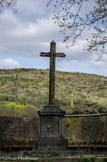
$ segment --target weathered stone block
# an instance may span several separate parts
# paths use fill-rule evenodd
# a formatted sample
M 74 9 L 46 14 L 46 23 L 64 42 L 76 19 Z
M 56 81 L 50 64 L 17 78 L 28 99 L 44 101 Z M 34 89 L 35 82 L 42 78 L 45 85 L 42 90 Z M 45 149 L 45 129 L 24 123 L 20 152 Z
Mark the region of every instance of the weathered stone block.
M 34 146 L 36 141 L 38 140 L 40 132 L 39 133 L 40 122 L 39 118 L 19 117 L 0 117 L 0 146 L 7 146 L 11 147 L 11 146 L 13 147 L 18 146 L 22 147 L 25 146 L 23 147 L 30 146 Z
M 76 115 L 66 116 L 63 120 L 63 134 L 66 139 L 68 139 L 68 145 L 71 146 L 100 146 L 107 145 L 107 114 L 101 114 L 97 115 Z
M 65 113 L 65 111 L 61 110 L 58 106 L 54 105 L 48 105 L 50 106 L 46 106 L 41 110 L 39 111 L 40 121 L 40 138 L 38 142 L 36 142 L 36 148 L 39 150 L 50 151 L 50 149 L 53 150 L 62 150 L 66 149 L 67 145 L 67 142 L 62 135 L 62 117 L 64 117 Z

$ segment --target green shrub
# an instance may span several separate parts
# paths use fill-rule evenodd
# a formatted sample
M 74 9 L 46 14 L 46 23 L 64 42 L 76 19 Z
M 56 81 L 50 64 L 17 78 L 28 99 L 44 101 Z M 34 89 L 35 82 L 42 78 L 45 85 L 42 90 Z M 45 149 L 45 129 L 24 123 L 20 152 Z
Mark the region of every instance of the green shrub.
M 24 105 L 13 102 L 0 102 L 0 116 L 7 116 L 22 117 L 28 116 L 31 117 L 37 117 L 38 115 L 37 111 L 39 110 L 39 109 L 32 105 L 28 104 Z

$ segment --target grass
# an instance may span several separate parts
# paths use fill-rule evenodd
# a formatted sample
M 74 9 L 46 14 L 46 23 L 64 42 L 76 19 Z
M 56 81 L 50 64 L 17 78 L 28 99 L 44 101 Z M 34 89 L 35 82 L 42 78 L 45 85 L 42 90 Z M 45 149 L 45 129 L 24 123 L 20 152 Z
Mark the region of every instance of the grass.
M 0 70 L 0 115 L 3 116 L 37 116 L 37 110 L 38 110 L 44 107 L 43 106 L 48 104 L 49 88 L 49 70 L 24 69 L 15 69 L 11 70 Z M 56 71 L 56 88 L 55 92 L 56 92 L 55 96 L 56 100 L 55 99 L 56 104 L 61 106 L 61 108 L 65 110 L 69 114 L 91 113 L 102 113 L 107 112 L 107 77 L 92 74 L 76 73 L 72 73 Z

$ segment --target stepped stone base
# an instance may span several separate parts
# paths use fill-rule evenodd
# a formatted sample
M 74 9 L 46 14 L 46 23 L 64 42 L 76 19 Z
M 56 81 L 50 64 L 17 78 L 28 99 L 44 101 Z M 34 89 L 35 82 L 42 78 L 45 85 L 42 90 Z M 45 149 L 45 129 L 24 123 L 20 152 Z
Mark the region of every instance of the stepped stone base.
M 45 106 L 42 110 L 41 109 L 38 113 L 40 117 L 40 136 L 39 140 L 36 144 L 36 145 L 37 150 L 48 151 L 53 150 L 57 151 L 55 150 L 65 150 L 67 147 L 67 142 L 63 136 L 62 135 L 62 117 L 64 117 L 65 113 L 65 111 L 61 110 L 59 106 L 53 105 L 47 105 L 49 106 Z
M 65 113 L 65 111 L 61 110 L 59 106 L 53 105 L 47 105 L 49 106 L 44 106 L 44 108 L 38 112 L 38 113 L 40 117 L 40 137 L 38 141 L 37 143 L 36 141 L 35 149 L 32 151 L 26 153 L 31 154 L 37 154 L 52 153 L 56 153 L 60 151 L 61 152 L 67 149 L 67 142 L 63 136 L 62 135 L 62 117 L 64 117 Z
M 79 155 L 79 152 L 77 151 L 71 151 L 67 150 L 63 151 L 65 150 L 61 150 L 57 151 L 59 150 L 55 151 L 52 150 L 48 151 L 43 151 L 37 150 L 34 150 L 30 151 L 24 152 L 25 155 L 34 155 L 32 154 L 39 155 L 61 155 L 65 156 L 68 155 L 72 155 L 70 156 L 77 155 L 75 156 Z
M 61 150 L 66 150 L 66 142 L 62 142 L 61 141 L 57 142 L 37 142 L 37 149 L 41 151 L 42 150 L 48 151 L 53 150 L 55 151 L 56 149 L 56 151 Z

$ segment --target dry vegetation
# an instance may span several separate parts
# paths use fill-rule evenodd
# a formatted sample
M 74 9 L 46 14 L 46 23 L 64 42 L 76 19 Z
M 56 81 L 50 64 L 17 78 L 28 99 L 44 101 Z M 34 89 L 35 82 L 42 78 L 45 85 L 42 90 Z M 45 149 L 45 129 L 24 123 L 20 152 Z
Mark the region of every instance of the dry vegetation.
M 37 116 L 37 111 L 42 108 L 43 108 L 43 106 L 48 104 L 48 98 L 49 92 L 48 94 L 49 80 L 49 71 L 47 70 L 24 69 L 16 69 L 14 70 L 0 70 L 0 115 L 3 116 Z M 96 75 L 90 74 L 74 73 L 62 72 L 56 71 L 56 104 L 61 106 L 62 109 L 66 110 L 68 114 L 83 113 L 102 113 L 107 112 L 107 77 Z

